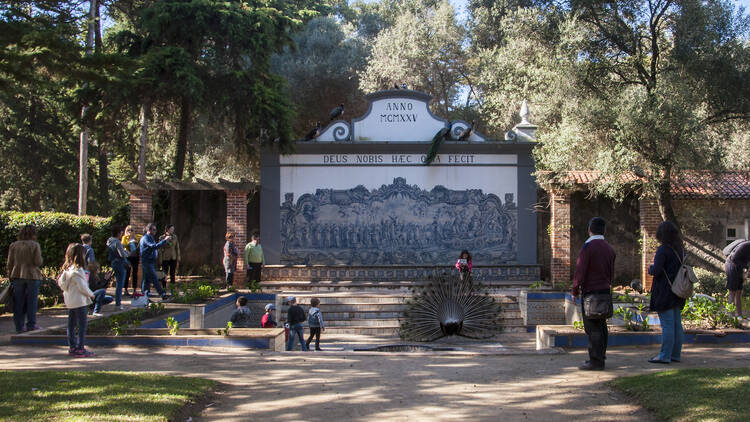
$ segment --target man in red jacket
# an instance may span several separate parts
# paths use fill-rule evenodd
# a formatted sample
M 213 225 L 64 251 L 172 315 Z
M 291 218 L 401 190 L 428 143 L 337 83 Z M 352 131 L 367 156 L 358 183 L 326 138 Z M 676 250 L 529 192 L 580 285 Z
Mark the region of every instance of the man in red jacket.
M 574 298 L 578 296 L 584 297 L 590 294 L 601 293 L 611 293 L 611 284 L 614 273 L 614 264 L 616 255 L 613 249 L 604 239 L 606 224 L 605 220 L 600 217 L 595 217 L 590 220 L 588 228 L 589 237 L 581 249 L 578 256 L 571 294 Z M 579 368 L 583 370 L 603 370 L 605 365 L 606 353 L 608 338 L 607 319 L 590 319 L 582 312 L 585 331 L 589 339 L 589 360 Z

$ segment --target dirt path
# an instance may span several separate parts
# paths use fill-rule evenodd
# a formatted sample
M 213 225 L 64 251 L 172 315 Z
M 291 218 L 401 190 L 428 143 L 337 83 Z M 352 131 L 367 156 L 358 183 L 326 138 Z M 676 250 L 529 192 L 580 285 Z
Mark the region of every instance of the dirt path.
M 99 348 L 95 359 L 72 359 L 67 356 L 64 347 L 38 348 L 4 344 L 0 349 L 0 364 L 3 369 L 71 369 L 141 371 L 157 371 L 165 374 L 206 377 L 224 383 L 218 399 L 194 420 L 248 421 L 302 420 L 311 421 L 452 421 L 461 420 L 484 421 L 557 421 L 570 420 L 593 421 L 652 421 L 650 414 L 607 388 L 605 383 L 618 376 L 676 368 L 703 367 L 745 367 L 750 365 L 750 345 L 711 347 L 687 345 L 683 355 L 684 362 L 678 365 L 656 366 L 645 361 L 655 352 L 655 347 L 614 348 L 608 352 L 608 371 L 585 373 L 576 369 L 585 358 L 585 351 L 548 355 L 523 354 L 513 355 L 486 355 L 381 354 L 360 352 L 278 353 L 231 349 L 186 349 L 166 348 L 152 349 L 128 347 Z

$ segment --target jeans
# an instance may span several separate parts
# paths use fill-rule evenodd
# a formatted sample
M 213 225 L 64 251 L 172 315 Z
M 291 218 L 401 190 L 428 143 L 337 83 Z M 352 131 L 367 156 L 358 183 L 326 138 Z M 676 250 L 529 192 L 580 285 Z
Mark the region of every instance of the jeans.
M 290 330 L 289 339 L 286 346 L 286 350 L 289 351 L 293 350 L 295 339 L 295 335 L 299 340 L 300 344 L 303 351 L 308 351 L 308 348 L 304 340 L 304 328 L 301 322 L 290 326 Z
M 132 280 L 132 286 L 134 294 L 138 286 L 138 270 L 140 258 L 136 256 L 137 257 L 129 257 L 128 260 L 131 266 L 127 270 L 129 275 Z M 127 289 L 127 278 L 125 286 Z
M 116 260 L 111 263 L 114 274 L 116 280 L 115 301 L 115 306 L 120 306 L 122 297 L 122 290 L 127 280 L 127 271 L 123 260 Z
M 681 309 L 677 307 L 658 313 L 662 330 L 662 343 L 658 359 L 668 362 L 672 360 L 677 361 L 681 360 L 681 350 L 684 336 L 683 329 L 681 322 Z
M 27 322 L 27 328 L 32 328 L 36 326 L 36 316 L 38 305 L 38 297 L 40 284 L 40 280 L 18 279 L 13 279 L 12 282 L 14 306 L 13 307 L 15 328 L 17 332 L 22 332 L 24 328 L 23 324 L 25 318 Z
M 155 262 L 142 261 L 142 269 L 143 277 L 141 289 L 143 294 L 148 294 L 152 283 L 153 283 L 156 288 L 157 292 L 162 296 L 166 294 L 161 285 L 157 277 L 155 266 Z
M 94 291 L 94 308 L 93 313 L 100 313 L 102 306 L 111 303 L 113 300 L 112 296 L 106 295 L 106 288 L 102 288 Z
M 607 319 L 588 319 L 583 309 L 582 310 L 582 317 L 584 325 L 584 329 L 589 339 L 589 345 L 588 349 L 589 355 L 589 362 L 591 366 L 598 367 L 604 367 L 606 358 L 606 351 L 608 343 L 608 334 Z
M 233 284 L 234 276 L 234 272 L 226 272 L 225 280 L 227 285 L 227 286 L 231 286 Z
M 84 347 L 85 335 L 87 323 L 87 306 L 67 310 L 68 312 L 68 322 L 67 326 L 68 344 L 71 349 L 83 349 Z M 78 330 L 76 334 L 76 329 Z

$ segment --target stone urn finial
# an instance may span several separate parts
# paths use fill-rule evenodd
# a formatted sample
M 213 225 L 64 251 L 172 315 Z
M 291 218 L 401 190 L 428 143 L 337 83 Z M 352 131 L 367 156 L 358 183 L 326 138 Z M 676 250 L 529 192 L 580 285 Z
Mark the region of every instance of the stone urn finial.
M 526 99 L 524 99 L 521 106 L 519 114 L 522 119 L 521 125 L 522 124 L 530 124 L 527 119 L 529 114 L 529 112 L 527 103 Z

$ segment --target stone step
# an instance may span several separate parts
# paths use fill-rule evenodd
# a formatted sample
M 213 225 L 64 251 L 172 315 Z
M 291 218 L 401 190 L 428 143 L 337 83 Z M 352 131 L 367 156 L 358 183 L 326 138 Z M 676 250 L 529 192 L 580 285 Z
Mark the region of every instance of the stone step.
M 357 334 L 371 336 L 387 336 L 389 337 L 398 336 L 398 327 L 385 327 L 363 326 L 350 326 L 346 327 L 326 327 L 326 331 L 322 334 L 323 340 L 326 334 Z M 309 335 L 307 332 L 305 336 Z
M 348 303 L 344 304 L 329 304 L 321 305 L 321 310 L 324 315 L 331 313 L 345 313 L 390 312 L 402 312 L 407 308 L 406 304 L 402 303 Z M 520 316 L 520 309 L 517 303 L 510 303 L 506 304 L 501 304 L 501 312 L 518 312 Z M 281 313 L 286 313 L 289 306 L 282 306 Z M 309 308 L 309 303 L 301 302 L 303 308 Z

